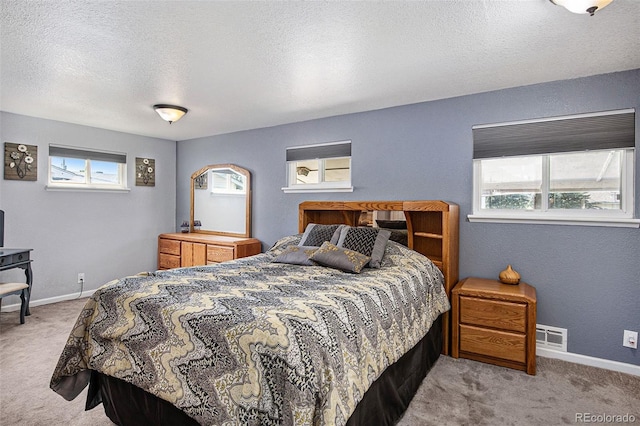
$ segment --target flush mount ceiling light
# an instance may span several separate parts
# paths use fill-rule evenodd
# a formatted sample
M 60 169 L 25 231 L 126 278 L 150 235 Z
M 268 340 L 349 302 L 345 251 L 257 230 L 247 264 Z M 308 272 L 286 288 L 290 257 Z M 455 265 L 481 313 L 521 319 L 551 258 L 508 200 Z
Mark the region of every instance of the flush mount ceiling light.
M 554 4 L 565 7 L 568 10 L 574 13 L 582 14 L 589 13 L 592 17 L 596 11 L 601 9 L 608 5 L 613 0 L 549 0 Z
M 188 111 L 188 109 L 180 106 L 165 104 L 157 104 L 152 106 L 162 119 L 170 123 L 177 121 L 185 115 Z
M 301 176 L 306 176 L 309 174 L 310 170 L 309 168 L 302 166 L 296 168 L 297 174 Z

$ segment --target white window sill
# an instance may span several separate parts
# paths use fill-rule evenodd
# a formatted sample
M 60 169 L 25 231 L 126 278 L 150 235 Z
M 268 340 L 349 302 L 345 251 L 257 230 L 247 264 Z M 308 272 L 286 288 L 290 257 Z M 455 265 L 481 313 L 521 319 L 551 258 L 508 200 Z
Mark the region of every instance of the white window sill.
M 124 193 L 132 191 L 130 188 L 102 188 L 98 187 L 76 186 L 57 186 L 47 185 L 44 190 L 51 191 L 59 191 L 82 192 L 120 192 Z
M 282 189 L 284 193 L 311 193 L 334 192 L 353 192 L 354 187 L 333 187 L 335 188 L 327 187 L 322 188 L 318 187 L 313 188 L 295 187 L 284 187 L 280 189 Z
M 585 226 L 618 227 L 640 228 L 640 219 L 620 218 L 584 217 L 553 217 L 549 216 L 545 217 L 535 216 L 501 216 L 493 215 L 489 216 L 485 215 L 468 215 L 467 217 L 470 222 L 492 223 L 509 223 L 532 224 L 572 225 Z

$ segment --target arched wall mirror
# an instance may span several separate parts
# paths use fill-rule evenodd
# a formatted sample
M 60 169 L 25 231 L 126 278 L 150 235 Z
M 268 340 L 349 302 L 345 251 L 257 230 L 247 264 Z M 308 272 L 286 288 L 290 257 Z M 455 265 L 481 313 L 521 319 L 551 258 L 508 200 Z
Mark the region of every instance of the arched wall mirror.
M 250 171 L 233 164 L 219 164 L 206 166 L 191 175 L 191 195 L 190 232 L 196 232 L 241 237 L 250 237 L 251 198 Z

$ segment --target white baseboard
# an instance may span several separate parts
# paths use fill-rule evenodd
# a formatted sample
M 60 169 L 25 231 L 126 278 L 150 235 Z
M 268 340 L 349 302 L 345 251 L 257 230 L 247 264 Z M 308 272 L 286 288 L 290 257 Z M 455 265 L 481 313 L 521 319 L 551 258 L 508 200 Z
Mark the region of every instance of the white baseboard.
M 86 298 L 92 296 L 96 289 L 92 290 L 88 290 L 86 291 L 59 296 L 49 298 L 33 300 L 30 301 L 29 306 L 31 307 L 49 304 L 64 301 L 76 299 L 81 298 Z M 21 305 L 19 302 L 14 304 L 2 306 L 1 312 L 11 312 L 20 310 Z
M 598 358 L 567 352 L 558 351 L 551 349 L 538 347 L 536 350 L 536 355 L 542 357 L 558 359 L 579 364 L 591 366 L 638 376 L 640 376 L 640 366 L 626 363 Z

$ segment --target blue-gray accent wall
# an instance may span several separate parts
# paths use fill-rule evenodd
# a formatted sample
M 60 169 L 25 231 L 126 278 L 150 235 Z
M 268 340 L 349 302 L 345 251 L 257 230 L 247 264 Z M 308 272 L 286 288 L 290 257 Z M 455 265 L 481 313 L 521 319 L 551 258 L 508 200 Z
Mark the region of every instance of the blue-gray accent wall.
M 640 330 L 640 229 L 555 225 L 469 223 L 466 219 L 472 208 L 472 125 L 627 108 L 640 112 L 640 69 L 623 72 L 502 90 L 385 109 L 183 141 L 177 143 L 176 226 L 189 216 L 189 180 L 191 173 L 207 164 L 234 163 L 251 170 L 253 195 L 253 236 L 261 240 L 265 250 L 280 237 L 298 232 L 298 203 L 307 200 L 359 200 L 442 199 L 460 204 L 460 275 L 493 278 L 509 263 L 522 274 L 523 280 L 536 287 L 538 300 L 538 323 L 568 329 L 568 352 L 638 365 L 640 360 L 637 350 L 622 347 L 623 329 Z M 351 139 L 353 193 L 284 194 L 281 188 L 286 185 L 285 147 Z M 636 173 L 636 218 L 640 210 L 639 180 Z M 636 123 L 636 147 L 640 129 Z

